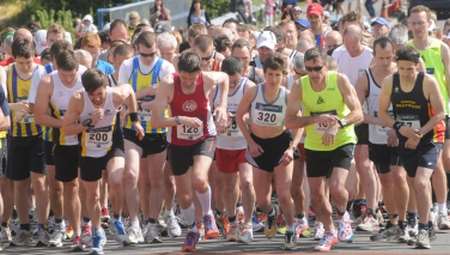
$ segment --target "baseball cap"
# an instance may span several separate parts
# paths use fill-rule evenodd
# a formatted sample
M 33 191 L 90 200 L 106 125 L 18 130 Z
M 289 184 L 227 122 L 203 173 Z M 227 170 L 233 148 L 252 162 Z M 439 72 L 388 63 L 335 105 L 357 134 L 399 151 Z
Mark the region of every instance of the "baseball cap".
M 371 26 L 378 25 L 386 26 L 388 28 L 392 27 L 391 26 L 390 22 L 385 19 L 386 18 L 380 17 L 378 17 L 374 19 L 371 22 Z
M 262 31 L 258 37 L 257 40 L 256 44 L 257 48 L 266 47 L 272 50 L 275 50 L 276 43 L 276 38 L 274 33 L 270 31 Z
M 323 8 L 320 4 L 316 3 L 311 3 L 313 4 L 308 5 L 307 10 L 307 16 L 315 15 L 320 16 L 324 15 L 323 14 Z
M 297 19 L 295 22 L 297 26 L 298 25 L 305 28 L 309 29 L 310 28 L 310 24 L 309 20 L 308 20 L 304 18 L 299 18 L 301 19 Z

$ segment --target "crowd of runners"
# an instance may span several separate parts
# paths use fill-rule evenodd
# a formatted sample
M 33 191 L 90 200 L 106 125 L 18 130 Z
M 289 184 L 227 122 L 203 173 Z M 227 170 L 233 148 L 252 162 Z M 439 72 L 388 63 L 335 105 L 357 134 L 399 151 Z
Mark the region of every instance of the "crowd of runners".
M 0 240 L 6 252 L 10 246 L 47 246 L 76 251 L 90 250 L 92 254 L 102 254 L 108 236 L 125 245 L 163 242 L 167 238 L 185 236 L 182 251 L 194 251 L 202 239 L 220 239 L 251 244 L 255 232 L 262 231 L 268 239 L 283 236 L 284 243 L 281 249 L 294 249 L 303 238 L 317 239 L 316 251 L 329 251 L 340 242 L 351 242 L 358 230 L 370 232 L 372 241 L 393 240 L 429 250 L 437 229 L 449 229 L 446 170 L 450 170 L 449 86 L 450 82 L 450 52 L 447 38 L 450 34 L 450 22 L 438 28 L 436 17 L 426 6 L 414 6 L 403 21 L 378 16 L 368 23 L 356 12 L 344 13 L 337 23 L 331 23 L 320 4 L 310 3 L 301 18 L 293 19 L 288 16 L 274 25 L 261 29 L 229 19 L 221 26 L 204 24 L 200 16 L 183 34 L 166 25 L 154 27 L 146 23 L 138 24 L 131 32 L 125 20 L 115 19 L 104 32 L 84 31 L 73 44 L 60 24 L 53 24 L 45 30 L 45 46 L 38 50 L 39 33 L 26 28 L 10 29 L 1 35 L 5 58 L 0 63 L 0 154 L 1 160 L 0 183 Z

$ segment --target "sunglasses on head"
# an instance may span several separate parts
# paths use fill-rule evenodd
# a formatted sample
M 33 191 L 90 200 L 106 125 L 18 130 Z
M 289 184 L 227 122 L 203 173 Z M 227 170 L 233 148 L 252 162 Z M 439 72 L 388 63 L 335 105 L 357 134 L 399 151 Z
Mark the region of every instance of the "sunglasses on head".
M 316 72 L 320 72 L 322 70 L 323 66 L 317 66 L 311 67 L 305 66 L 306 71 L 311 72 L 315 71 Z
M 145 58 L 149 57 L 147 58 L 154 57 L 156 54 L 156 52 L 148 53 L 144 53 L 140 52 L 139 54 L 143 57 Z

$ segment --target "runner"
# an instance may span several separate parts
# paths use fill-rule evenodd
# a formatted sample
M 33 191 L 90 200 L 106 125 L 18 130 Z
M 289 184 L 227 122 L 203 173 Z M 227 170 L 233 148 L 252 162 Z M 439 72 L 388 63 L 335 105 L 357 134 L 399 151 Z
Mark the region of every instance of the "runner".
M 201 71 L 201 57 L 189 51 L 181 55 L 178 62 L 178 69 L 179 73 L 174 75 L 174 80 L 159 87 L 153 107 L 152 123 L 157 127 L 172 127 L 171 134 L 169 139 L 168 158 L 176 181 L 177 193 L 177 200 L 182 210 L 186 210 L 194 199 L 196 212 L 196 224 L 187 234 L 183 247 L 183 251 L 194 251 L 200 237 L 203 221 L 205 239 L 217 238 L 219 233 L 215 224 L 215 220 L 211 208 L 211 189 L 208 183 L 208 172 L 214 155 L 216 130 L 213 120 L 214 115 L 220 131 L 226 126 L 227 118 L 226 110 L 228 90 L 228 76 L 220 72 L 207 72 Z M 214 92 L 217 85 L 220 89 L 220 97 L 213 114 L 211 111 L 210 94 Z M 169 106 L 173 117 L 164 117 L 164 110 Z M 195 200 L 191 194 L 195 194 Z
M 379 115 L 385 126 L 394 128 L 399 138 L 399 151 L 400 161 L 406 170 L 415 192 L 419 218 L 419 231 L 416 238 L 416 248 L 431 248 L 430 242 L 429 225 L 431 202 L 431 186 L 430 179 L 440 156 L 445 134 L 445 126 L 444 122 L 445 114 L 443 100 L 439 92 L 439 86 L 435 79 L 428 75 L 418 71 L 420 57 L 417 51 L 411 48 L 399 49 L 396 54 L 397 60 L 398 72 L 386 78 L 383 83 L 379 101 Z M 392 103 L 394 118 L 389 115 L 388 108 Z
M 346 209 L 348 198 L 348 193 L 345 187 L 345 183 L 348 175 L 353 157 L 353 152 L 356 142 L 356 136 L 352 125 L 362 120 L 363 114 L 354 89 L 346 77 L 339 73 L 327 70 L 326 56 L 321 55 L 319 48 L 313 48 L 305 52 L 305 65 L 308 75 L 301 78 L 299 85 L 294 86 L 289 96 L 287 119 L 288 127 L 293 128 L 305 127 L 306 134 L 304 143 L 308 178 L 311 191 L 311 201 L 318 220 L 324 224 L 326 233 L 314 250 L 323 251 L 328 251 L 340 241 L 350 241 L 353 236 L 350 217 Z M 337 234 L 331 216 L 332 210 L 330 201 L 326 194 L 327 185 L 329 188 L 329 192 L 334 202 L 339 220 L 339 226 Z M 296 117 L 301 105 L 303 105 L 303 117 Z

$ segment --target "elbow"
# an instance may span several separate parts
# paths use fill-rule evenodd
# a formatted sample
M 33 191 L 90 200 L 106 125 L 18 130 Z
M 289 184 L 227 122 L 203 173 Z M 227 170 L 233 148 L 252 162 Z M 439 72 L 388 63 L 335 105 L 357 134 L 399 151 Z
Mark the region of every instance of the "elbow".
M 290 129 L 294 129 L 299 128 L 299 126 L 295 124 L 295 118 L 294 118 L 287 116 L 286 119 L 286 128 Z

